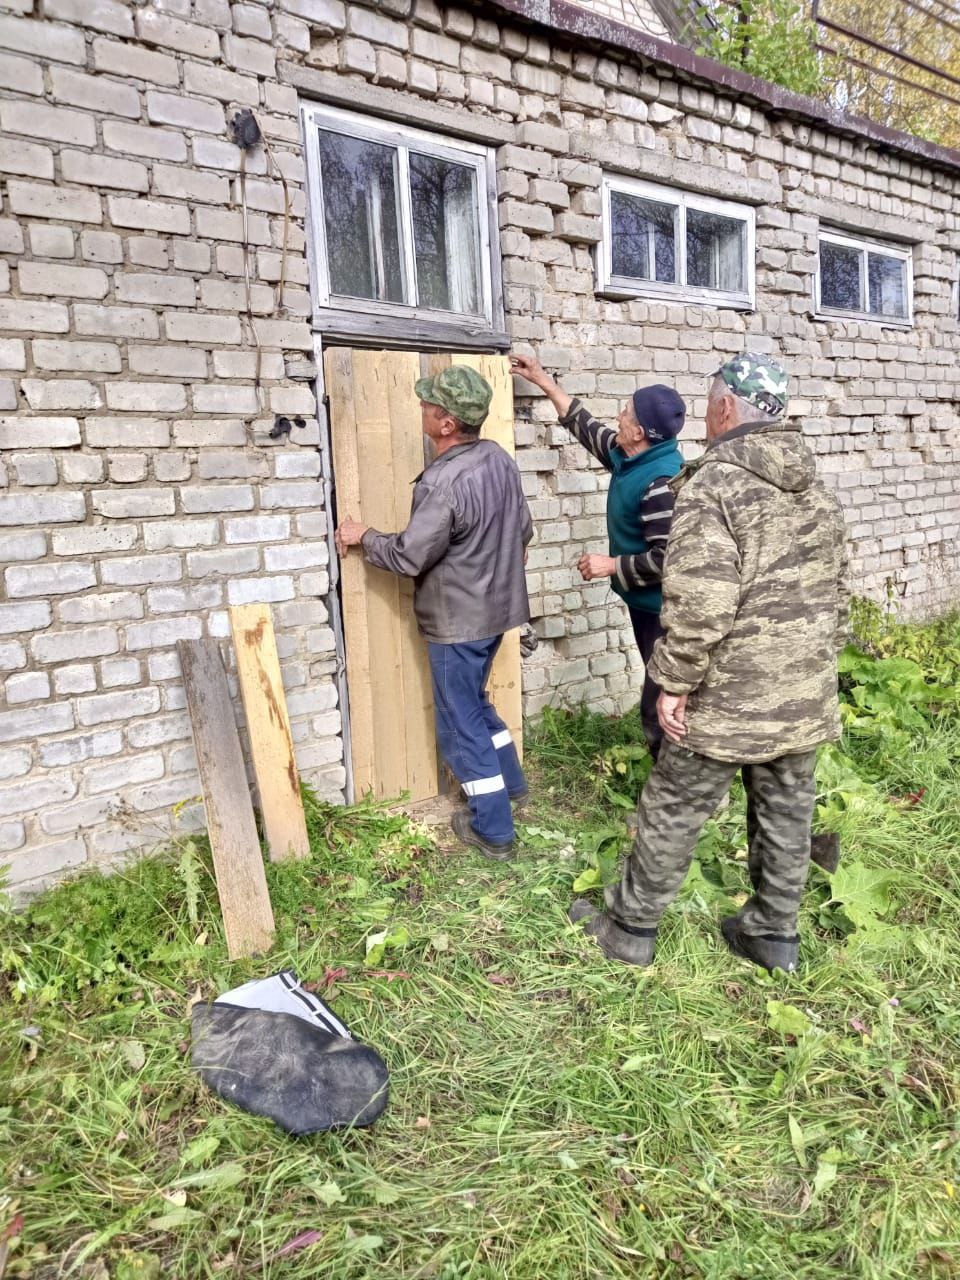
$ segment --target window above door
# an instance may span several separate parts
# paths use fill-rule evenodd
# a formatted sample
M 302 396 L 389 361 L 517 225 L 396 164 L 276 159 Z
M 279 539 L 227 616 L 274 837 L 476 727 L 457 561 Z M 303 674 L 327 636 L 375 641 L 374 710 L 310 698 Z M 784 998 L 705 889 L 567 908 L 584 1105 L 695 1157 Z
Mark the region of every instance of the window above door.
M 619 176 L 605 175 L 602 184 L 603 238 L 597 252 L 598 291 L 605 296 L 623 298 L 665 298 L 747 310 L 753 308 L 755 293 L 755 213 L 751 207 Z
M 497 227 L 495 169 L 492 149 L 310 103 L 303 108 L 310 196 L 310 236 L 313 267 L 314 322 L 321 333 L 405 345 L 426 341 L 440 345 L 506 347 Z

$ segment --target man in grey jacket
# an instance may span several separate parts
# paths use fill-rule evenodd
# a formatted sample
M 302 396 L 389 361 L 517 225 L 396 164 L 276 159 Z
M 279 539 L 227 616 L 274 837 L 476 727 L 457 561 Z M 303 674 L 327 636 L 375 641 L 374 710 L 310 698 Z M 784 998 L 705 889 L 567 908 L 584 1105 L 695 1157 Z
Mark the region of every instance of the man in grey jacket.
M 527 785 L 511 735 L 487 696 L 486 683 L 504 632 L 530 620 L 524 566 L 533 526 L 515 461 L 498 444 L 478 438 L 492 399 L 491 386 L 474 370 L 459 365 L 417 381 L 415 391 L 421 401 L 424 434 L 433 442 L 436 456 L 415 481 L 410 522 L 400 534 L 381 533 L 347 517 L 338 527 L 336 537 L 339 554 L 358 544 L 371 565 L 415 580 L 414 609 L 420 631 L 428 643 L 439 748 L 467 797 L 469 809 L 456 812 L 451 825 L 461 840 L 502 861 L 512 856 L 515 832 L 510 801 L 527 797 Z

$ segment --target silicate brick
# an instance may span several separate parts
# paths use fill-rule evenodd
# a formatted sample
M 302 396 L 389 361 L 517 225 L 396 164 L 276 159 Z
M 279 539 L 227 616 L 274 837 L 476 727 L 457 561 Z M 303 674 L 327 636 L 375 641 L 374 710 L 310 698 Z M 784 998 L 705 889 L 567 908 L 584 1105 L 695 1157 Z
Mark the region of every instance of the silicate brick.
M 63 601 L 58 610 L 61 621 L 71 623 L 98 623 L 141 618 L 145 610 L 141 596 L 133 592 L 106 592 L 95 594 L 90 594 L 76 599 Z
M 77 699 L 77 713 L 80 725 L 91 726 L 107 722 L 125 720 L 151 714 L 160 709 L 160 692 L 152 687 L 138 690 L 128 690 Z
M 100 567 L 101 579 L 104 584 L 127 585 L 142 585 L 156 583 L 179 581 L 183 575 L 183 568 L 181 558 L 175 555 L 139 555 L 134 557 L 124 558 L 111 558 L 103 561 Z
M 0 494 L 0 526 L 21 525 L 44 525 L 54 523 L 66 523 L 84 520 L 86 513 L 86 506 L 83 494 L 75 493 L 49 494 Z
M 149 85 L 174 86 L 179 84 L 180 73 L 176 59 L 168 55 L 141 49 L 130 43 L 97 38 L 93 42 L 94 69 L 144 81 Z

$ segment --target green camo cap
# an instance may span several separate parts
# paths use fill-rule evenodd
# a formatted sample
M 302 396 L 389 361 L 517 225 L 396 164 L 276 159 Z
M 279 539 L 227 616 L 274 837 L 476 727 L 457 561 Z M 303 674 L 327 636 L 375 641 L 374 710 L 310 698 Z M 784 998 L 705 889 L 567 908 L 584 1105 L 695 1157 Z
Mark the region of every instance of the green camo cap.
M 480 427 L 487 417 L 493 393 L 491 386 L 481 375 L 471 368 L 464 366 L 452 366 L 431 377 L 420 378 L 415 385 L 415 393 L 420 400 L 441 406 L 467 426 Z
M 788 375 L 780 365 L 764 354 L 745 352 L 728 361 L 716 372 L 735 395 L 774 417 L 781 415 L 785 411 L 788 401 Z

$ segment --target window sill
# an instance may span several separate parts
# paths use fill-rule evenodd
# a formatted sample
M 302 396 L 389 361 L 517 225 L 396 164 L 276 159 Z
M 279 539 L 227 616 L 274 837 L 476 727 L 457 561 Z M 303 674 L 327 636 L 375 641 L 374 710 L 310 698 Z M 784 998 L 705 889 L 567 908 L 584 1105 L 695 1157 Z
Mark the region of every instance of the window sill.
M 614 301 L 627 301 L 636 300 L 654 302 L 675 303 L 748 312 L 756 311 L 755 300 L 743 295 L 732 295 L 708 291 L 657 288 L 653 287 L 629 288 L 608 284 L 596 288 L 595 293 L 596 298 Z
M 818 310 L 813 312 L 811 318 L 815 321 L 823 322 L 834 321 L 850 321 L 874 324 L 882 328 L 889 328 L 904 331 L 909 330 L 915 327 L 913 320 L 891 318 L 860 312 L 855 312 Z
M 413 316 L 380 315 L 365 311 L 320 307 L 315 309 L 311 325 L 324 339 L 336 342 L 348 342 L 354 345 L 373 345 L 414 349 L 424 346 L 457 351 L 507 351 L 511 345 L 511 339 L 507 331 L 492 328 L 483 321 L 434 320 Z

